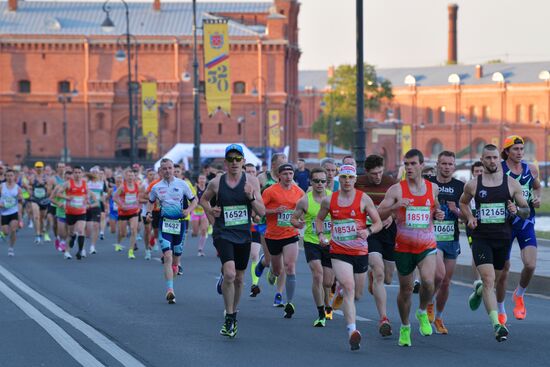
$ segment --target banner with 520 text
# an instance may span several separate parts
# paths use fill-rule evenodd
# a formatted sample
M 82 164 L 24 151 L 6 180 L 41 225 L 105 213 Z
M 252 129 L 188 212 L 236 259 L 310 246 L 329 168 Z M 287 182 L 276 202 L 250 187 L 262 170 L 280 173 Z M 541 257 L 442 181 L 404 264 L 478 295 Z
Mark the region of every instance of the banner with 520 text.
M 213 19 L 205 19 L 203 23 L 203 33 L 205 76 L 206 81 L 205 86 L 206 101 L 208 114 L 211 116 L 219 110 L 229 115 L 231 111 L 231 99 L 229 53 L 228 25 L 227 20 Z

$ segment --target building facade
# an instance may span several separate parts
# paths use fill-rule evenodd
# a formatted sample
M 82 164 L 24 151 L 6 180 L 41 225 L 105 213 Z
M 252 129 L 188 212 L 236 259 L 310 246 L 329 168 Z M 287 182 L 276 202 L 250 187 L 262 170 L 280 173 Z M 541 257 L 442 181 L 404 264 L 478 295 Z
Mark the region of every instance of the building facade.
M 63 150 L 63 105 L 61 97 L 75 90 L 79 92 L 65 104 L 68 148 L 71 157 L 106 158 L 129 156 L 128 61 L 120 62 L 115 59 L 116 51 L 125 50 L 126 23 L 123 3 L 110 1 L 110 16 L 115 24 L 115 31 L 107 34 L 100 28 L 105 16 L 100 2 L 30 2 L 9 0 L 0 3 L 0 124 L 0 158 L 6 163 L 18 163 L 26 156 L 61 157 Z M 267 110 L 278 110 L 281 117 L 281 148 L 289 144 L 291 154 L 295 154 L 299 111 L 298 84 L 298 20 L 299 4 L 294 0 L 275 0 L 271 2 L 245 3 L 198 3 L 197 21 L 200 26 L 204 18 L 229 18 L 232 112 L 230 116 L 219 113 L 207 116 L 205 101 L 201 97 L 201 141 L 205 143 L 242 142 L 261 153 L 267 144 Z M 132 64 L 133 82 L 157 82 L 159 114 L 158 155 L 162 155 L 178 142 L 193 142 L 193 70 L 192 3 L 155 2 L 129 3 Z M 204 80 L 202 42 L 199 31 L 198 51 L 200 80 Z M 137 135 L 138 156 L 145 157 L 146 138 Z M 136 102 L 141 100 L 138 86 Z

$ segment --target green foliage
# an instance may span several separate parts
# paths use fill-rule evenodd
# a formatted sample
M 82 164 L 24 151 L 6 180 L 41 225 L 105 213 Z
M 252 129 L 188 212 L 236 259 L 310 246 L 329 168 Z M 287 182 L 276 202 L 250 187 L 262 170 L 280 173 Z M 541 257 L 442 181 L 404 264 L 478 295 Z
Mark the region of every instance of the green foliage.
M 357 69 L 355 65 L 341 65 L 335 70 L 334 75 L 328 82 L 332 89 L 324 95 L 324 101 L 325 105 L 322 115 L 314 123 L 312 129 L 314 134 L 322 133 L 329 134 L 329 121 L 333 121 L 334 144 L 348 149 L 354 145 L 354 130 L 356 127 L 356 77 Z M 393 99 L 391 83 L 387 80 L 379 81 L 374 67 L 365 63 L 364 76 L 365 98 L 364 102 L 366 110 L 376 111 L 379 110 L 381 102 Z M 339 125 L 335 122 L 340 121 Z

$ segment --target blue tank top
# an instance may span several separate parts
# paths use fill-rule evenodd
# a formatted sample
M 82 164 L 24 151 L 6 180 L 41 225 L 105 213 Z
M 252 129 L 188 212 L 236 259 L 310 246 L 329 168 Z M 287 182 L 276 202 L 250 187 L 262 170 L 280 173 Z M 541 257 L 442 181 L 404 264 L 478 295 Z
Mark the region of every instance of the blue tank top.
M 517 215 L 513 222 L 514 225 L 519 224 L 523 225 L 525 221 L 534 222 L 531 220 L 535 217 L 535 212 L 534 208 L 532 204 L 533 196 L 533 190 L 534 178 L 528 164 L 522 161 L 521 163 L 522 169 L 521 174 L 517 175 L 511 171 L 511 170 L 507 165 L 506 161 L 502 161 L 503 172 L 509 176 L 517 181 L 520 185 L 522 190 L 522 194 L 528 203 L 530 208 L 530 214 L 528 219 L 523 219 L 518 216 Z

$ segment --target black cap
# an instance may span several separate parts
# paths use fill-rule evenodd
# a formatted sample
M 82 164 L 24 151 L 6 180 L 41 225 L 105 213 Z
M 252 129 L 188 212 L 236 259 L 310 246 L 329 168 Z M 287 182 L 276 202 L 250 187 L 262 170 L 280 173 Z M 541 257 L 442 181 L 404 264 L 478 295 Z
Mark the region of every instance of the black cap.
M 285 171 L 294 171 L 294 167 L 290 163 L 286 163 L 279 166 L 278 171 L 278 173 L 281 173 Z

